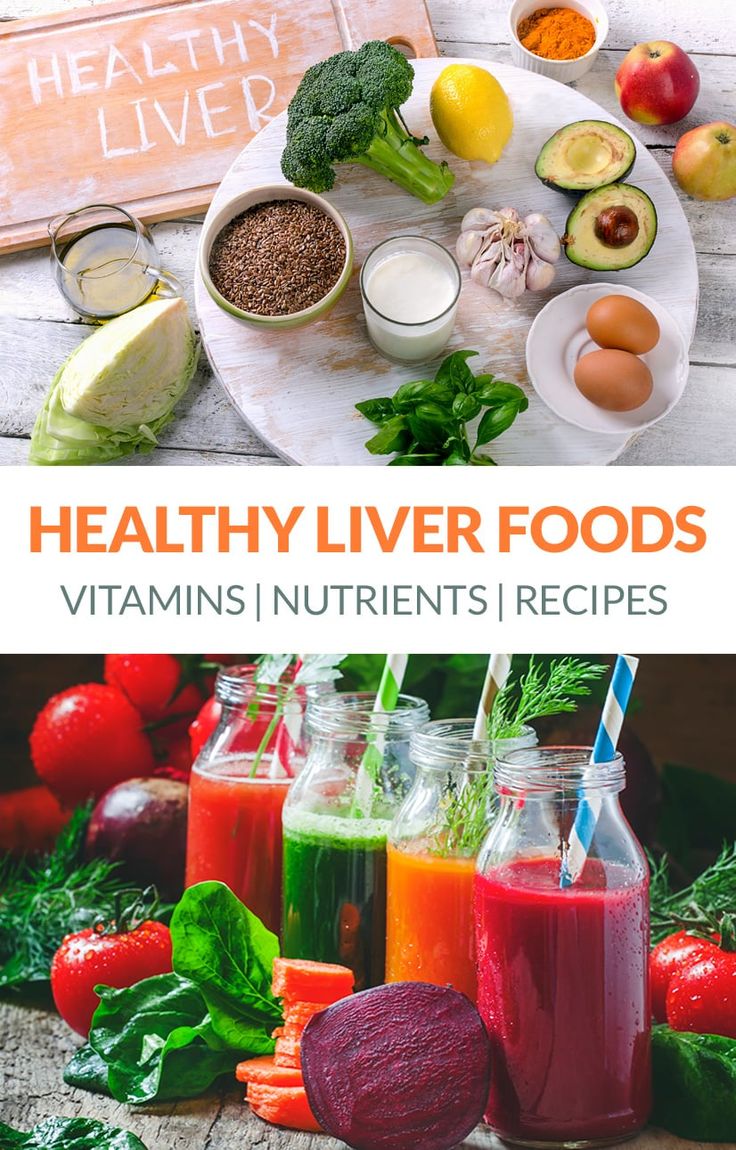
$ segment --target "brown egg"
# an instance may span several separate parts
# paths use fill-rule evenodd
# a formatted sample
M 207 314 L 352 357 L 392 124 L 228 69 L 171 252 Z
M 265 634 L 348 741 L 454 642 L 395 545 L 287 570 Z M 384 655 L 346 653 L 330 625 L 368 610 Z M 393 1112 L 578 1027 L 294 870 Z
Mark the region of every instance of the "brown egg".
M 644 404 L 651 394 L 653 387 L 652 375 L 647 366 L 639 359 L 627 351 L 606 349 L 588 353 L 578 360 L 574 373 L 575 384 L 584 397 L 597 406 L 609 411 L 622 412 L 634 410 Z
M 621 295 L 608 295 L 598 300 L 589 308 L 586 318 L 586 328 L 592 339 L 602 348 L 623 350 L 640 355 L 652 350 L 660 339 L 660 330 L 658 322 L 652 312 L 637 300 Z

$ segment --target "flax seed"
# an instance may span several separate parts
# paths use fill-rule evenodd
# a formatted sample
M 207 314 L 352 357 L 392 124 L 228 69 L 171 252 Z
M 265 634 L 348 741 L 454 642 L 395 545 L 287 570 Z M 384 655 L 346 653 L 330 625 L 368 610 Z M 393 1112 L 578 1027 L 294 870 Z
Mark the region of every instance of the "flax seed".
M 345 264 L 346 247 L 343 235 L 334 220 L 319 208 L 298 200 L 276 200 L 258 204 L 233 219 L 217 236 L 210 255 L 209 270 L 213 283 L 223 297 L 240 309 L 262 316 L 288 315 L 305 309 L 319 302 L 337 282 Z

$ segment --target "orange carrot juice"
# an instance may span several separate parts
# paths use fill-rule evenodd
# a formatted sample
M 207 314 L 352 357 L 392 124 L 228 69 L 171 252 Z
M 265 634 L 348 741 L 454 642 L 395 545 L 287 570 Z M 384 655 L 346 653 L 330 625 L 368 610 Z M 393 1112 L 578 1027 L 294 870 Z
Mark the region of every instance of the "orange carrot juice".
M 474 947 L 473 902 L 474 858 L 426 853 L 415 853 L 388 845 L 386 982 L 410 980 L 424 981 L 441 985 L 450 984 L 475 1002 L 477 993 Z
M 187 887 L 201 881 L 216 880 L 223 882 L 275 933 L 279 933 L 281 916 L 282 832 L 282 809 L 292 778 L 268 778 L 270 756 L 264 756 L 255 778 L 250 776 L 254 758 L 233 756 L 219 763 L 208 763 L 206 771 L 193 768 L 190 779 L 190 789 L 186 881 Z

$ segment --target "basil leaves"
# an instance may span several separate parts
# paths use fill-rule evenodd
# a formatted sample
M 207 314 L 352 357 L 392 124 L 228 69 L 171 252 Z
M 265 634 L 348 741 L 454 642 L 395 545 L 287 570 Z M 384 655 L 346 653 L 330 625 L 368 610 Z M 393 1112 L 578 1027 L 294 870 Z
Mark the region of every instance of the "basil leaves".
M 86 1090 L 107 1092 L 120 1102 L 139 1103 L 201 1095 L 222 1073 L 232 1072 L 237 1061 L 249 1056 L 272 1053 L 275 1046 L 270 1034 L 283 1018 L 279 1002 L 270 991 L 273 961 L 278 953 L 278 941 L 223 883 L 205 882 L 186 890 L 171 919 L 174 972 L 145 979 L 127 989 L 97 988 L 101 1001 L 94 1015 L 88 1043 L 68 1063 L 64 1076 L 66 1083 Z
M 528 400 L 522 389 L 488 374 L 474 375 L 466 361 L 479 352 L 467 350 L 454 352 L 442 362 L 434 379 L 410 382 L 401 386 L 393 397 L 385 397 L 359 402 L 355 407 L 380 430 L 365 444 L 371 455 L 396 454 L 389 466 L 493 465 L 494 461 L 479 449 L 498 437 L 512 425 L 518 414 L 528 409 Z M 467 425 L 480 417 L 475 433 L 470 434 Z

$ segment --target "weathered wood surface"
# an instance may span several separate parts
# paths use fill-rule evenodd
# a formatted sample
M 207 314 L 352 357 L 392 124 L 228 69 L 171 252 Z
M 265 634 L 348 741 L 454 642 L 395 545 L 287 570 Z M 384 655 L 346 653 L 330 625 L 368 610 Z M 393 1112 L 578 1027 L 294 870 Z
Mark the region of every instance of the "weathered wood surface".
M 736 200 L 717 205 L 692 201 L 677 191 L 692 231 L 697 254 L 701 289 L 700 313 L 691 355 L 693 365 L 684 399 L 667 419 L 642 435 L 617 461 L 621 464 L 736 464 L 735 406 L 736 360 L 732 303 L 736 250 Z M 616 117 L 621 113 L 613 90 L 613 77 L 624 52 L 635 42 L 654 37 L 673 39 L 692 54 L 702 77 L 698 105 L 683 124 L 659 129 L 629 124 L 632 133 L 647 144 L 670 180 L 672 145 L 680 131 L 711 119 L 736 120 L 736 87 L 733 82 L 736 32 L 729 7 L 716 0 L 608 0 L 611 28 L 606 50 L 599 55 L 595 68 L 575 85 Z M 38 252 L 0 258 L 0 464 L 24 462 L 33 414 L 55 368 L 86 331 L 66 309 L 49 276 L 46 258 Z M 177 421 L 164 431 L 162 449 L 138 461 L 150 465 L 172 463 L 277 462 L 267 448 L 241 423 L 205 364 Z M 468 56 L 508 62 L 506 0 L 427 0 L 441 55 Z M 154 227 L 167 266 L 190 286 L 200 224 L 194 219 Z M 80 0 L 0 0 L 0 17 L 10 18 L 52 11 Z M 33 332 L 17 348 L 18 321 L 44 320 L 28 325 Z
M 274 1150 L 344 1150 L 344 1144 L 328 1136 L 290 1132 L 269 1126 L 251 1114 L 243 1102 L 242 1087 L 190 1101 L 132 1108 L 105 1098 L 69 1088 L 63 1082 L 62 1069 L 78 1041 L 54 1013 L 0 1003 L 0 1120 L 22 1130 L 49 1116 L 96 1118 L 135 1132 L 150 1150 Z M 708 1144 L 684 1141 L 653 1127 L 625 1145 L 633 1150 L 713 1150 Z M 461 1150 L 503 1150 L 504 1145 L 481 1126 L 462 1145 Z M 719 1144 L 722 1150 L 736 1150 L 734 1144 Z M 418 1145 L 405 1150 L 423 1150 Z

